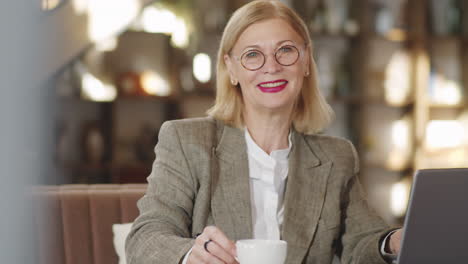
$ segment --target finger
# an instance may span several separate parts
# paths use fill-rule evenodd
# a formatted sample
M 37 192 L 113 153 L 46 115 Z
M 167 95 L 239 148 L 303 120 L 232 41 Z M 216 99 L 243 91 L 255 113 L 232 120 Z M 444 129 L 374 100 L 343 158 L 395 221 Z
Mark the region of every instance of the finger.
M 397 231 L 398 235 L 397 233 L 397 239 L 396 241 L 397 245 L 396 249 L 397 247 L 397 252 L 400 252 L 401 246 L 402 233 L 402 229 L 401 229 Z
M 196 263 L 219 264 L 225 264 L 222 260 L 213 255 L 205 250 L 203 246 L 196 244 L 194 247 L 192 252 L 194 261 L 194 262 L 191 263 Z
M 196 260 L 196 261 L 192 263 L 219 263 L 223 264 L 225 263 L 218 258 L 210 253 L 209 251 L 205 250 L 205 243 L 210 240 L 212 240 L 204 233 L 203 233 L 196 238 L 195 243 L 192 250 L 192 254 L 193 254 Z M 210 244 L 215 242 L 212 241 L 207 244 L 207 246 Z
M 226 251 L 231 255 L 234 257 L 236 255 L 235 244 L 230 240 L 227 237 L 220 229 L 214 226 L 209 226 L 205 228 L 204 232 L 209 238 L 210 239 L 214 241 Z
M 206 249 L 207 247 L 208 252 L 215 256 L 221 260 L 226 263 L 231 264 L 237 263 L 234 257 L 216 242 L 214 241 L 210 241 L 212 242 L 208 243 Z
M 402 232 L 401 228 L 394 233 L 392 235 L 390 238 L 390 246 L 391 250 L 394 254 L 398 254 L 400 250 L 401 242 L 401 238 Z

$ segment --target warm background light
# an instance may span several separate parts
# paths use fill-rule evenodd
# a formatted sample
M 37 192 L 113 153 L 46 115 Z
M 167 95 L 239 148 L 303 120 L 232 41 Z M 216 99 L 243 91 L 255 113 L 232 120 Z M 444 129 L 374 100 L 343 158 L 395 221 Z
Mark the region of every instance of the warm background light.
M 392 128 L 392 144 L 397 148 L 404 148 L 408 147 L 409 143 L 410 131 L 409 124 L 408 120 L 398 120 L 393 123 Z
M 177 17 L 174 13 L 169 10 L 162 7 L 150 6 L 143 10 L 140 22 L 141 29 L 146 32 L 153 33 L 162 33 L 171 35 L 171 44 L 179 48 L 186 48 L 189 43 L 189 34 L 186 22 L 183 18 Z
M 453 120 L 433 120 L 428 123 L 426 130 L 426 136 L 425 140 L 426 148 L 431 151 L 435 151 L 440 149 L 457 147 L 462 145 L 463 140 L 464 136 L 464 129 L 460 122 Z
M 81 92 L 83 98 L 94 101 L 101 102 L 107 102 L 115 100 L 117 93 L 116 89 L 113 85 L 105 84 L 90 73 L 84 73 L 82 77 L 82 88 Z
M 431 97 L 432 103 L 436 104 L 447 105 L 456 105 L 462 102 L 462 98 L 461 87 L 459 83 L 453 80 L 448 79 L 444 76 L 440 74 L 434 74 L 431 77 L 431 83 L 433 92 Z
M 114 50 L 117 48 L 118 42 L 117 38 L 115 36 L 101 41 L 100 40 L 97 44 L 96 42 L 95 48 L 97 51 L 104 52 L 109 52 Z
M 468 110 L 465 110 L 459 115 L 457 119 L 463 127 L 464 135 L 463 141 L 463 145 L 466 147 L 468 147 Z
M 145 72 L 141 77 L 141 83 L 144 91 L 149 94 L 151 95 L 160 96 L 168 96 L 171 94 L 171 90 L 169 85 L 167 81 L 165 80 L 159 75 L 153 72 Z
M 152 33 L 162 33 L 171 34 L 174 30 L 174 26 L 176 23 L 177 18 L 171 11 L 159 8 L 153 7 L 155 6 L 151 6 L 144 9 L 142 14 L 141 21 L 142 26 L 144 31 Z
M 391 148 L 389 152 L 386 164 L 387 168 L 394 170 L 399 170 L 404 169 L 407 167 L 411 160 L 412 151 L 413 147 L 412 134 L 412 119 L 408 116 L 393 122 L 391 128 Z
M 410 191 L 410 184 L 408 180 L 402 180 L 394 184 L 391 188 L 391 194 L 390 207 L 392 212 L 395 216 L 400 217 L 404 215 L 406 211 L 408 203 Z
M 87 12 L 88 8 L 88 1 L 90 0 L 72 0 L 72 4 L 75 12 L 78 14 L 83 14 Z
M 193 60 L 193 72 L 196 79 L 201 82 L 204 83 L 208 82 L 211 78 L 211 61 L 210 57 L 206 54 L 202 53 L 196 54 Z
M 171 41 L 172 44 L 176 47 L 181 48 L 185 48 L 188 46 L 189 42 L 189 35 L 188 30 L 186 24 L 184 20 L 180 18 L 177 18 L 175 22 L 172 36 Z
M 89 20 L 89 26 L 88 30 L 90 39 L 95 42 L 103 40 L 110 37 L 116 33 L 124 29 L 137 15 L 140 8 L 140 4 L 138 1 L 130 0 L 113 0 L 111 5 L 109 1 L 89 1 L 87 5 Z
M 411 68 L 411 63 L 409 55 L 406 51 L 399 51 L 393 54 L 387 67 L 385 73 L 384 89 L 385 89 L 385 101 L 391 105 L 400 106 L 407 102 L 410 96 L 411 92 L 410 78 Z

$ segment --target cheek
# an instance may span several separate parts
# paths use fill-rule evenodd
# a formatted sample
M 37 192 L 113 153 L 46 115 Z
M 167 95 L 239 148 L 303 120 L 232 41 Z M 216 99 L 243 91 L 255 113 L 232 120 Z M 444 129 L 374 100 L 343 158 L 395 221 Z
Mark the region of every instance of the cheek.
M 250 86 L 254 86 L 261 81 L 259 81 L 259 73 L 258 71 L 254 72 L 253 71 L 251 72 L 246 72 L 240 75 L 240 76 L 239 80 L 241 84 L 248 87 Z

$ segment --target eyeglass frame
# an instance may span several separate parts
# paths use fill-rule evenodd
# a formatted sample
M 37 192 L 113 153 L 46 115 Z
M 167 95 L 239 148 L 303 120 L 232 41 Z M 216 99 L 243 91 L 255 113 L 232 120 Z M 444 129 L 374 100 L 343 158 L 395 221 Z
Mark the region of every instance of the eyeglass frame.
M 251 49 L 242 53 L 240 57 L 231 54 L 232 57 L 239 61 L 243 68 L 249 71 L 256 71 L 260 69 L 264 66 L 266 62 L 268 57 L 265 53 L 258 49 Z M 301 57 L 302 53 L 301 51 L 304 49 L 300 48 L 299 48 L 294 45 L 288 44 L 279 47 L 274 53 L 274 57 L 276 62 L 281 65 L 286 67 L 294 65 L 299 59 Z M 250 69 L 245 66 L 242 62 L 242 57 L 246 54 L 251 51 L 255 51 L 259 52 L 263 55 L 264 59 L 262 65 L 257 68 L 253 69 Z M 298 53 L 298 57 L 297 58 L 293 63 L 289 64 L 286 65 L 279 62 L 276 55 L 279 50 L 284 47 L 291 47 L 295 49 Z M 308 46 L 307 42 L 306 44 L 305 42 L 304 47 L 304 48 Z

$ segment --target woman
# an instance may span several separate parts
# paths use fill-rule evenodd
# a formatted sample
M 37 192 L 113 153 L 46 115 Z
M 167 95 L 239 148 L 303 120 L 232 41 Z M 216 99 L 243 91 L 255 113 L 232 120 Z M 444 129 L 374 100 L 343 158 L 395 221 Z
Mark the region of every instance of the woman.
M 399 253 L 400 230 L 394 233 L 370 211 L 362 195 L 357 177 L 359 169 L 355 149 L 349 141 L 315 134 L 329 123 L 332 113 L 317 87 L 315 64 L 312 57 L 312 45 L 306 26 L 297 14 L 279 1 L 253 1 L 236 11 L 226 26 L 220 45 L 217 67 L 217 96 L 215 105 L 209 112 L 210 117 L 166 122 L 160 130 L 159 142 L 155 149 L 157 158 L 153 166 L 146 195 L 139 202 L 140 215 L 136 220 L 126 243 L 128 263 L 236 263 L 235 240 L 248 238 L 285 239 L 288 243 L 287 263 L 331 263 L 334 255 L 338 255 L 343 263 L 385 263 L 384 253 Z

